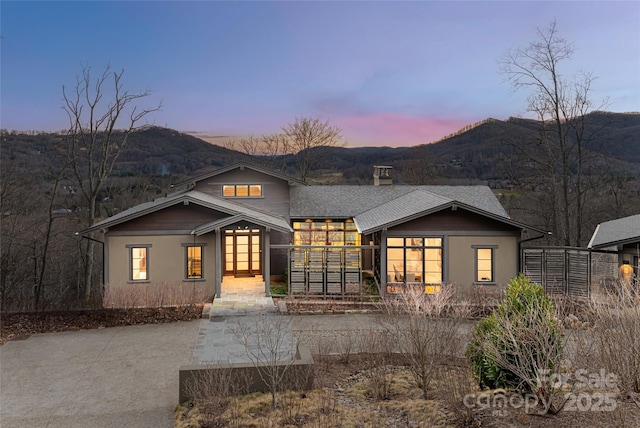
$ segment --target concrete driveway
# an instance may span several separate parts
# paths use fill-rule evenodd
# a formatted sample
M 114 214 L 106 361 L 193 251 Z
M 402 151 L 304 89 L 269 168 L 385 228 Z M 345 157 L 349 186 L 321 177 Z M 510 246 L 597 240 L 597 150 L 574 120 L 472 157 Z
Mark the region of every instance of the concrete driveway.
M 201 320 L 188 322 L 122 327 L 36 335 L 21 341 L 11 341 L 0 347 L 0 427 L 27 427 L 173 427 L 173 410 L 178 401 L 178 370 L 181 365 L 190 363 Z

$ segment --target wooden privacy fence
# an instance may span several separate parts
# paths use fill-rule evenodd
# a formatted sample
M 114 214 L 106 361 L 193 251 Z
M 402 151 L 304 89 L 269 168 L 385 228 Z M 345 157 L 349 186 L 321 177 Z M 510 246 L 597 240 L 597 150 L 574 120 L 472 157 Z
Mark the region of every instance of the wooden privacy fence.
M 522 273 L 532 281 L 543 285 L 545 290 L 549 294 L 560 294 L 578 297 L 590 297 L 591 289 L 592 251 L 583 248 L 567 247 L 538 247 L 522 249 L 521 259 Z

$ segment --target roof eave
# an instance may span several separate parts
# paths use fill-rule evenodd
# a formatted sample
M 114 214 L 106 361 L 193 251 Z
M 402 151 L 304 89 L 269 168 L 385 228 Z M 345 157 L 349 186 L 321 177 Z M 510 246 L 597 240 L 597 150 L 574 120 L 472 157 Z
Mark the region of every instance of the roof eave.
M 390 228 L 406 222 L 438 212 L 454 206 L 482 215 L 518 228 L 530 230 L 547 235 L 550 232 L 518 222 L 507 217 L 505 217 L 469 205 L 458 201 L 451 201 L 428 210 L 422 211 L 413 215 L 409 216 L 368 229 L 360 231 L 364 234 L 367 234 Z
M 295 184 L 300 184 L 308 186 L 309 184 L 304 181 L 269 169 L 243 162 L 239 162 L 223 167 L 222 167 L 210 172 L 196 176 L 178 183 L 174 186 L 182 186 L 188 184 L 195 184 L 199 182 L 233 170 L 238 168 L 243 169 L 247 168 L 270 175 L 285 181 L 290 185 Z

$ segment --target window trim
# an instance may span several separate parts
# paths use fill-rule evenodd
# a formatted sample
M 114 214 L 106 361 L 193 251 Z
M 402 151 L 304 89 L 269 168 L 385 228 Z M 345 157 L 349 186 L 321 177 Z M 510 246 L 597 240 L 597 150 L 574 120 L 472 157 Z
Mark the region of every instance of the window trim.
M 205 253 L 204 248 L 208 245 L 205 243 L 182 243 L 181 245 L 184 249 L 184 281 L 193 282 L 201 281 L 205 281 L 205 259 L 204 255 Z M 199 247 L 201 252 L 200 254 L 201 272 L 201 277 L 189 277 L 189 273 L 188 268 L 189 257 L 188 252 L 191 247 Z
M 222 198 L 264 198 L 264 188 L 263 184 L 259 183 L 237 183 L 235 184 L 222 184 L 221 193 Z M 247 193 L 246 195 L 238 196 L 238 187 L 246 187 Z M 251 195 L 251 188 L 259 187 L 260 191 L 260 195 Z M 233 187 L 233 195 L 225 195 L 225 188 Z
M 149 249 L 152 248 L 152 244 L 128 244 L 125 246 L 128 250 L 128 283 L 146 283 L 150 282 L 150 253 Z M 145 268 L 146 275 L 146 279 L 133 279 L 133 249 L 139 249 L 143 248 L 146 250 L 146 270 Z
M 497 245 L 472 245 L 471 247 L 474 251 L 474 260 L 473 285 L 497 285 L 495 274 L 495 259 L 496 251 L 494 251 L 500 247 Z M 482 281 L 478 280 L 479 266 L 478 249 L 487 249 L 491 250 L 491 281 Z

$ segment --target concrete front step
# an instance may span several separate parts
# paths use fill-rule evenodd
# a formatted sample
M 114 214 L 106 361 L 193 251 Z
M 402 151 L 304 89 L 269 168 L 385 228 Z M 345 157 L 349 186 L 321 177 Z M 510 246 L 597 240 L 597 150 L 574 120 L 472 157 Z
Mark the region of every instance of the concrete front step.
M 222 317 L 252 314 L 277 311 L 272 298 L 266 296 L 265 284 L 261 276 L 257 277 L 224 277 L 223 279 L 221 296 L 214 299 L 209 313 L 212 320 Z

